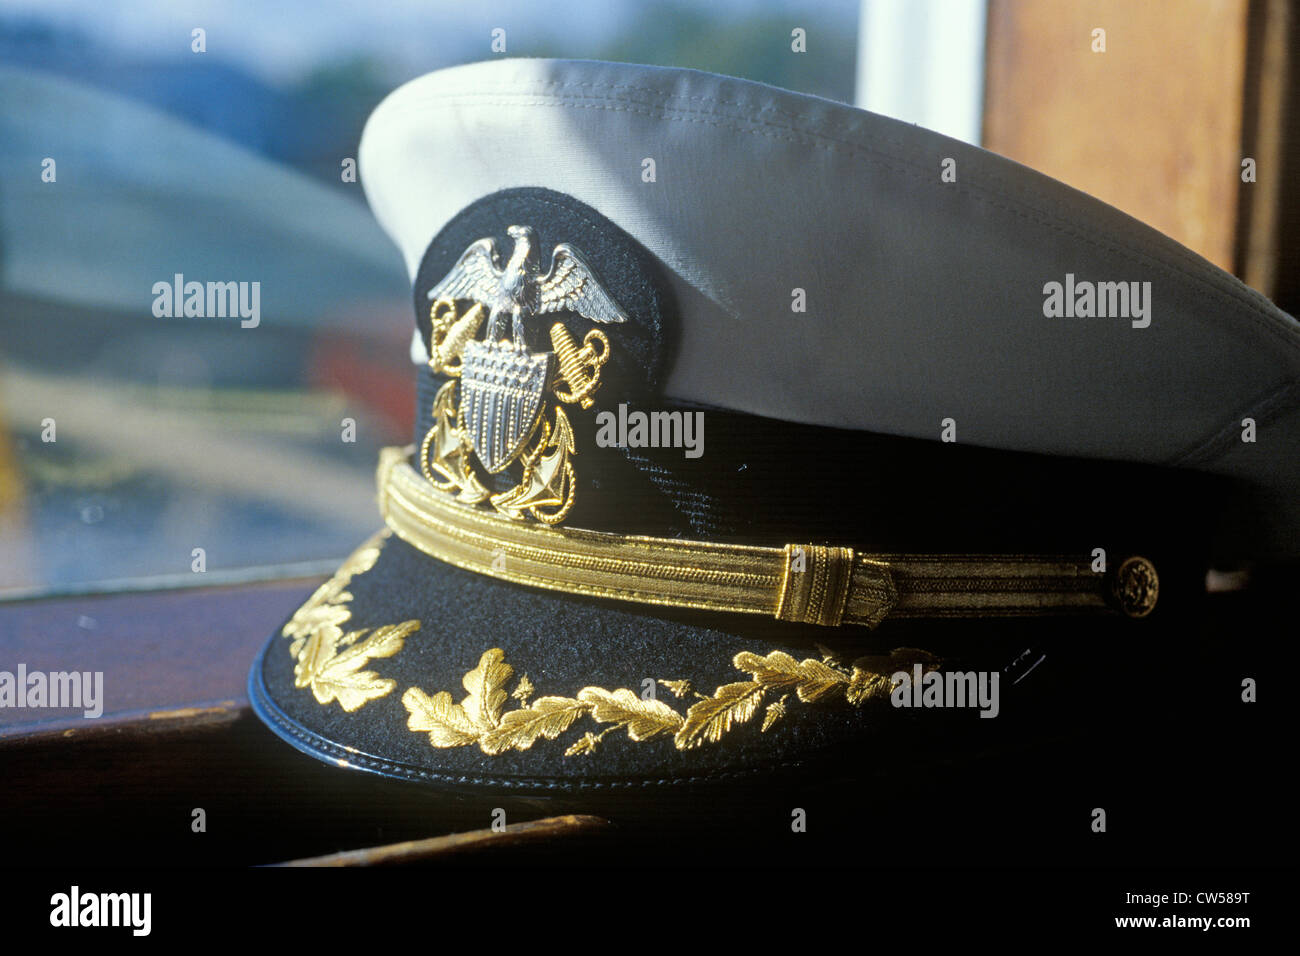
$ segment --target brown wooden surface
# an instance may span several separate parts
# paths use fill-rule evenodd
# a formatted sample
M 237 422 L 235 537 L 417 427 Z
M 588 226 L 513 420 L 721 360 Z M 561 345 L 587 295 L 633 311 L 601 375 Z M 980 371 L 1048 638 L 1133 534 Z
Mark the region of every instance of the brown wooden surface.
M 234 693 L 226 706 L 174 705 L 182 692 L 222 693 L 241 683 L 258 647 L 311 586 L 226 588 L 0 606 L 2 633 L 23 635 L 25 654 L 43 633 L 51 643 L 40 662 L 75 662 L 82 637 L 65 626 L 40 628 L 42 607 L 57 621 L 72 608 L 114 622 L 113 673 L 136 674 L 143 711 L 65 727 L 26 723 L 0 740 L 0 841 L 9 859 L 25 865 L 77 867 L 251 865 L 289 861 L 507 865 L 621 863 L 669 865 L 727 863 L 769 867 L 778 862 L 856 862 L 880 854 L 880 826 L 846 826 L 844 821 L 884 820 L 886 829 L 917 841 L 919 858 L 981 859 L 994 845 L 1000 859 L 1042 864 L 1066 857 L 1077 862 L 1241 862 L 1242 846 L 1258 848 L 1255 859 L 1276 859 L 1280 844 L 1267 838 L 1285 795 L 1272 729 L 1285 697 L 1265 693 L 1256 707 L 1237 704 L 1240 676 L 1278 668 L 1276 640 L 1248 641 L 1249 635 L 1277 636 L 1280 617 L 1242 592 L 1216 596 L 1194 640 L 1181 628 L 1147 634 L 1122 660 L 1195 701 L 1186 711 L 1170 712 L 1165 696 L 1107 690 L 1105 706 L 1070 715 L 1021 699 L 1029 719 L 1009 707 L 984 744 L 934 753 L 884 742 L 891 758 L 847 762 L 743 782 L 716 794 L 653 789 L 618 794 L 574 787 L 524 795 L 425 786 L 339 768 L 300 753 L 265 728 Z M 1064 825 L 1079 800 L 1081 774 L 1090 795 L 1123 801 L 1127 829 L 1141 838 L 1103 847 L 1085 826 Z M 1230 753 L 1257 776 L 1257 789 L 1243 791 L 1236 775 L 1206 774 L 1203 753 Z M 522 825 L 575 812 L 612 821 L 556 830 Z M 1226 810 L 1231 822 L 1204 828 L 1204 805 L 1252 808 L 1248 816 Z M 205 675 L 186 648 L 218 646 L 226 653 Z M 131 634 L 153 634 L 155 625 L 177 645 L 161 657 L 154 640 L 132 644 Z M 519 839 L 483 837 L 501 811 Z M 1116 652 L 1101 645 L 1078 653 L 1069 671 Z M 791 807 L 806 808 L 813 824 L 806 835 L 791 831 Z M 1115 726 L 1142 728 L 1143 739 L 1115 748 Z M 1196 800 L 1141 799 L 1157 785 Z M 206 811 L 206 833 L 191 829 L 195 808 Z M 1054 652 L 1037 674 L 1060 668 L 1065 657 Z M 1079 677 L 1091 688 L 1098 681 L 1092 669 Z
M 1246 0 L 991 0 L 988 15 L 984 146 L 1108 202 L 1179 241 L 1229 271 L 1233 271 L 1239 192 L 1248 8 Z M 1092 29 L 1106 29 L 1106 53 L 1092 53 Z
M 124 720 L 69 737 L 58 734 L 14 735 L 0 742 L 0 837 L 12 859 L 52 862 L 75 861 L 82 866 L 242 866 L 316 857 L 490 828 L 497 809 L 504 810 L 509 826 L 566 812 L 568 808 L 535 800 L 433 794 L 419 786 L 338 768 L 299 753 L 271 733 L 247 708 L 232 708 L 222 719 Z M 460 859 L 479 850 L 514 858 L 547 851 L 548 841 L 533 839 L 498 844 L 472 841 L 453 848 Z M 206 814 L 206 832 L 193 832 L 193 811 L 200 807 Z M 561 852 L 587 852 L 590 843 L 574 838 Z M 439 863 L 435 853 L 418 862 Z
M 548 845 L 599 834 L 610 826 L 603 818 L 587 815 L 571 814 L 507 825 L 498 831 L 488 828 L 419 840 L 407 841 L 370 848 L 290 861 L 281 865 L 296 867 L 363 867 L 383 865 L 404 865 L 449 862 L 465 856 L 506 851 L 527 845 L 541 843 Z
M 30 671 L 104 672 L 104 715 L 87 720 L 80 710 L 0 708 L 0 738 L 37 733 L 91 733 L 122 721 L 142 717 L 161 723 L 214 718 L 239 711 L 245 701 L 245 686 L 250 665 L 260 647 L 315 588 L 320 581 L 299 579 L 264 584 L 24 601 L 0 605 L 0 670 L 13 672 L 21 661 Z
M 1284 228 L 1294 229 L 1295 209 L 1287 210 L 1288 203 L 1294 204 L 1294 186 L 1290 193 L 1284 188 L 1288 174 L 1295 172 L 1296 162 L 1287 155 L 1288 139 L 1294 140 L 1296 103 L 1295 46 L 1297 39 L 1297 12 L 1292 0 L 1256 0 L 1251 7 L 1243 132 L 1243 154 L 1257 160 L 1257 182 L 1241 189 L 1238 215 L 1237 274 L 1249 285 L 1277 300 L 1286 293 L 1280 272 L 1285 269 L 1296 270 L 1296 252 L 1285 248 Z M 1294 310 L 1294 299 L 1278 303 Z
M 0 669 L 14 671 L 20 661 L 31 671 L 104 671 L 104 716 L 88 720 L 78 711 L 0 708 L 0 838 L 15 858 L 78 860 L 93 866 L 148 865 L 195 866 L 265 864 L 295 859 L 327 865 L 437 863 L 486 855 L 513 860 L 601 852 L 592 842 L 603 821 L 587 816 L 533 825 L 557 808 L 543 800 L 437 796 L 420 787 L 339 769 L 299 753 L 265 728 L 249 709 L 244 688 L 249 669 L 262 645 L 320 582 L 300 579 L 261 584 L 34 600 L 0 604 Z M 498 808 L 508 813 L 505 835 L 488 831 Z M 207 832 L 197 833 L 191 828 L 196 807 L 207 814 Z

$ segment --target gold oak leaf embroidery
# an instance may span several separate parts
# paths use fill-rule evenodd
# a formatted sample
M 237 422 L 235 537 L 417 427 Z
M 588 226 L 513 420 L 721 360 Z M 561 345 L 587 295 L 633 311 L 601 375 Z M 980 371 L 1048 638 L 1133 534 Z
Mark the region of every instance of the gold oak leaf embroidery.
M 614 724 L 609 730 L 626 727 L 629 737 L 635 741 L 642 741 L 661 733 L 675 733 L 683 723 L 682 717 L 670 707 L 654 699 L 642 699 L 628 689 L 618 689 L 612 692 L 596 687 L 586 687 L 579 692 L 578 698 L 591 706 L 593 718 L 598 722 Z
M 482 655 L 477 667 L 465 674 L 462 683 L 468 695 L 462 703 L 465 712 L 482 733 L 497 727 L 502 709 L 508 698 L 504 687 L 513 674 L 513 668 L 504 661 L 504 652 L 499 649 L 491 649 Z
M 920 663 L 924 674 L 934 670 L 939 666 L 938 658 L 926 651 L 913 648 L 896 648 L 887 655 L 866 656 L 855 659 L 852 663 L 852 673 L 845 697 L 850 704 L 857 706 L 869 699 L 890 697 L 894 689 L 893 674 L 902 671 L 911 672 L 915 664 Z
M 792 656 L 780 651 L 773 651 L 765 657 L 742 651 L 734 660 L 734 665 L 739 669 L 750 673 L 765 690 L 793 688 L 802 702 L 810 702 L 849 682 L 842 672 L 819 660 L 809 658 L 797 663 Z
M 322 587 L 294 616 L 283 632 L 284 636 L 293 638 L 290 648 L 290 654 L 295 658 L 300 657 L 304 644 L 313 636 L 324 632 L 332 634 L 335 640 L 342 637 L 342 625 L 350 619 L 351 611 L 346 607 L 333 604 L 323 600 L 318 602 L 318 597 L 326 586 Z M 349 600 L 351 596 L 343 592 Z
M 520 731 L 517 737 L 512 737 L 509 732 L 488 738 L 501 722 L 501 712 L 508 698 L 504 688 L 513 674 L 513 668 L 504 661 L 504 653 L 499 649 L 492 649 L 482 654 L 477 666 L 464 675 L 462 683 L 467 695 L 461 703 L 454 703 L 450 694 L 444 690 L 431 696 L 418 688 L 409 688 L 401 699 L 408 712 L 408 729 L 427 732 L 432 746 L 440 748 L 458 747 L 477 742 L 487 753 L 500 753 L 517 742 L 528 741 L 523 750 L 548 728 L 539 726 L 530 738 L 527 730 L 520 730 L 517 723 L 521 718 L 514 718 L 510 730 Z M 521 689 L 531 693 L 532 686 L 525 676 L 514 694 L 519 695 Z M 568 726 L 567 724 L 549 735 L 551 739 Z M 553 698 L 541 698 L 535 705 Z M 510 712 L 516 715 L 526 708 Z
M 536 689 L 525 673 L 520 679 L 515 690 L 511 693 L 511 697 L 519 701 L 521 706 L 527 706 L 529 699 Z
M 386 530 L 374 536 L 347 558 L 334 576 L 318 588 L 282 629 L 282 635 L 291 639 L 290 652 L 295 661 L 295 686 L 301 689 L 310 688 L 319 704 L 325 705 L 337 701 L 347 712 L 355 711 L 369 701 L 387 695 L 396 687 L 395 681 L 381 677 L 372 671 L 360 669 L 371 659 L 391 657 L 402 649 L 406 637 L 421 627 L 418 620 L 343 633 L 343 625 L 351 620 L 353 595 L 345 589 L 355 577 L 372 569 L 389 534 Z
M 699 701 L 689 708 L 682 727 L 675 736 L 675 745 L 682 750 L 693 749 L 705 742 L 716 743 L 736 725 L 743 724 L 752 718 L 762 701 L 764 689 L 757 681 L 745 681 L 718 686 L 713 696 Z
M 788 698 L 787 694 L 778 701 L 769 704 L 766 710 L 762 724 L 761 731 L 765 733 L 786 714 L 785 702 Z
M 673 693 L 679 699 L 685 697 L 690 694 L 693 689 L 690 680 L 673 680 L 659 679 L 657 682 Z
M 410 730 L 428 732 L 431 745 L 440 748 L 456 747 L 474 743 L 479 739 L 481 732 L 465 711 L 462 705 L 454 703 L 450 694 L 444 690 L 430 697 L 421 690 L 413 687 L 407 690 L 401 701 L 409 712 L 408 725 Z
M 352 632 L 337 639 L 331 629 L 322 629 L 307 639 L 295 667 L 295 686 L 302 688 L 310 687 L 317 701 L 324 705 L 336 700 L 348 712 L 355 711 L 368 701 L 389 694 L 395 687 L 395 681 L 379 677 L 375 672 L 361 669 L 370 659 L 390 657 L 400 651 L 407 636 L 419 628 L 419 622 L 414 620 L 377 628 L 362 640 L 366 630 Z
M 352 593 L 344 590 L 354 577 L 370 570 L 376 562 L 388 531 L 383 531 L 371 538 L 346 559 L 335 575 L 319 587 L 295 613 L 282 630 L 282 635 L 293 639 L 290 649 L 291 656 L 298 658 L 304 644 L 312 635 L 322 631 L 337 631 L 336 637 L 342 638 L 341 626 L 351 619 L 351 609 L 345 605 L 353 599 Z
M 540 737 L 554 739 L 569 728 L 579 715 L 587 711 L 587 706 L 583 701 L 562 697 L 540 697 L 529 706 L 506 713 L 497 727 L 483 735 L 479 742 L 484 754 L 495 755 L 511 749 L 522 750 L 528 749 Z
M 574 756 L 581 755 L 593 752 L 597 747 L 600 738 L 587 731 L 565 751 L 565 756 Z
M 886 655 L 860 657 L 847 668 L 827 660 L 806 659 L 799 661 L 781 650 L 762 655 L 743 651 L 733 658 L 733 666 L 753 679 L 719 686 L 710 697 L 700 697 L 683 715 L 661 701 L 643 699 L 629 689 L 582 688 L 575 698 L 545 696 L 528 703 L 534 685 L 524 677 L 508 698 L 504 688 L 514 673 L 500 649 L 489 649 L 462 681 L 468 695 L 460 705 L 445 691 L 430 696 L 417 687 L 403 694 L 410 730 L 429 733 L 430 744 L 441 749 L 476 744 L 488 755 L 528 749 L 541 739 L 553 740 L 570 729 L 579 718 L 587 716 L 606 727 L 598 733 L 585 732 L 565 749 L 565 757 L 594 753 L 606 734 L 625 728 L 631 741 L 640 742 L 659 736 L 671 736 L 678 750 L 688 750 L 720 740 L 734 728 L 752 720 L 766 702 L 761 729 L 765 733 L 786 716 L 791 695 L 807 704 L 839 696 L 854 707 L 892 692 L 892 674 L 920 663 L 927 672 L 940 666 L 937 658 L 924 651 L 902 647 Z M 661 679 L 657 682 L 682 696 L 689 692 L 690 681 Z M 502 711 L 509 697 L 521 702 L 517 709 Z M 782 692 L 778 700 L 767 700 L 767 693 Z

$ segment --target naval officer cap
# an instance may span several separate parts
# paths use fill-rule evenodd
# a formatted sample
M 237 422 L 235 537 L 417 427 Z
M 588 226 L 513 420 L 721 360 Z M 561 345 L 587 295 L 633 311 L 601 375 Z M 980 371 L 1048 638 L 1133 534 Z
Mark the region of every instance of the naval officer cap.
M 436 72 L 406 84 L 378 105 L 363 134 L 359 167 L 372 212 L 402 252 L 413 286 L 418 411 L 411 447 L 386 450 L 376 472 L 383 531 L 361 546 L 269 642 L 249 677 L 257 713 L 293 746 L 330 762 L 449 788 L 568 794 L 705 786 L 847 759 L 860 764 L 863 741 L 904 739 L 917 718 L 889 705 L 898 675 L 976 662 L 993 669 L 1032 640 L 1090 647 L 1194 621 L 1208 569 L 1294 561 L 1300 523 L 1300 327 L 1269 301 L 1185 248 L 1109 206 L 1003 158 L 904 123 L 824 100 L 701 72 L 590 62 L 506 59 Z

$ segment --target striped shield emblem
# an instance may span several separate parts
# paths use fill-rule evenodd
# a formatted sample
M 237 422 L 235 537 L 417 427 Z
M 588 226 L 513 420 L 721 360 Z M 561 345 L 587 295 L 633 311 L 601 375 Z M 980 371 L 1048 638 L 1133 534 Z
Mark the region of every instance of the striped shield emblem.
M 538 425 L 554 365 L 554 353 L 533 353 L 505 341 L 471 341 L 465 344 L 462 353 L 461 396 L 458 420 L 460 430 L 487 471 L 494 474 L 503 470 L 518 456 Z

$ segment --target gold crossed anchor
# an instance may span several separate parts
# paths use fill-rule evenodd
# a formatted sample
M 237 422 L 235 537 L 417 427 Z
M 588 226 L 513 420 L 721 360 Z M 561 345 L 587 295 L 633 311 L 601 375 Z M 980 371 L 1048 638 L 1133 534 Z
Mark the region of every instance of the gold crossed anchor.
M 557 386 L 552 389 L 557 398 L 566 403 L 578 403 L 583 409 L 591 409 L 593 402 L 590 396 L 600 387 L 600 370 L 609 358 L 610 345 L 607 337 L 603 332 L 593 329 L 587 332 L 581 350 L 562 323 L 555 323 L 550 330 L 550 336 L 559 365 L 559 376 L 568 386 L 568 392 Z

